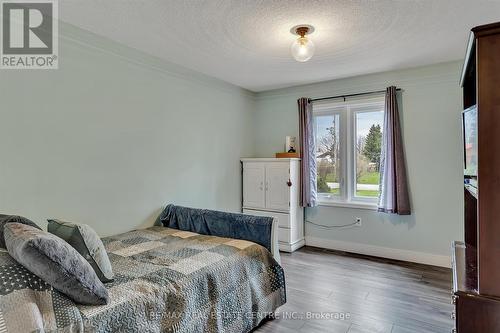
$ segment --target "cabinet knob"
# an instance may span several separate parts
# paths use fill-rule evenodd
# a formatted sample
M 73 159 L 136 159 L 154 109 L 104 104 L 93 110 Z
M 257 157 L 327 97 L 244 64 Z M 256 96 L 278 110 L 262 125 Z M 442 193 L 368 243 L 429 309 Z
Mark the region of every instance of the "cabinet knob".
M 292 183 L 290 179 L 289 179 L 286 184 L 290 187 L 292 186 Z

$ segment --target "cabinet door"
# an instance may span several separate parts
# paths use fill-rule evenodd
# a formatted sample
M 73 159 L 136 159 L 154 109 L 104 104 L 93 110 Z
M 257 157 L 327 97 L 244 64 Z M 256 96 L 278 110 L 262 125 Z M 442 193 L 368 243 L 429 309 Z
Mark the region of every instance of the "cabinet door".
M 266 208 L 269 209 L 284 211 L 288 211 L 289 209 L 290 189 L 287 184 L 289 177 L 289 164 L 285 163 L 267 163 L 265 172 L 266 176 L 266 181 L 265 185 L 266 191 Z
M 265 193 L 264 189 L 265 183 L 265 163 L 255 163 L 244 163 L 243 170 L 243 206 L 249 208 L 265 208 Z

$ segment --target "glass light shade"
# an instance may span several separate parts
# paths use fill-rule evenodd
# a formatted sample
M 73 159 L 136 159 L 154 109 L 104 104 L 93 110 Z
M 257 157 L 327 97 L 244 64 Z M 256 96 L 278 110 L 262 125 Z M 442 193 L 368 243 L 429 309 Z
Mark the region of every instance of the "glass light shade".
M 310 40 L 306 37 L 300 37 L 292 43 L 291 47 L 291 51 L 292 55 L 296 61 L 303 62 L 308 61 L 314 54 L 315 47 L 312 41 Z

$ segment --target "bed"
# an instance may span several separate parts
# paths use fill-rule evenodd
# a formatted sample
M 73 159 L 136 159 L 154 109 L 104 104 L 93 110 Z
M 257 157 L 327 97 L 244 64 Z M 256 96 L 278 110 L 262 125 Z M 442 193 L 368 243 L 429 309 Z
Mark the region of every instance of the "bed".
M 99 306 L 88 306 L 76 304 L 20 265 L 4 251 L 0 252 L 0 332 L 26 332 L 30 331 L 59 332 L 210 332 L 249 332 L 286 302 L 284 271 L 266 247 L 247 240 L 206 235 L 195 232 L 171 228 L 160 225 L 103 238 L 103 242 L 112 264 L 115 275 L 114 281 L 105 284 L 110 296 L 109 304 Z

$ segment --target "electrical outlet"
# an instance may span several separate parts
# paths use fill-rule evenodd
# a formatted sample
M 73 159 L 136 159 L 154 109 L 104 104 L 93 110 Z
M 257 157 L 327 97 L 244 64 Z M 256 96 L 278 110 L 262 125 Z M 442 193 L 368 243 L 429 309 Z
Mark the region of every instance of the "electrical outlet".
M 358 226 L 362 226 L 362 219 L 358 217 L 356 217 L 355 221 L 355 225 Z

